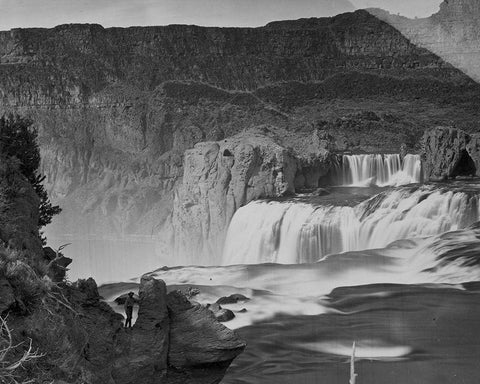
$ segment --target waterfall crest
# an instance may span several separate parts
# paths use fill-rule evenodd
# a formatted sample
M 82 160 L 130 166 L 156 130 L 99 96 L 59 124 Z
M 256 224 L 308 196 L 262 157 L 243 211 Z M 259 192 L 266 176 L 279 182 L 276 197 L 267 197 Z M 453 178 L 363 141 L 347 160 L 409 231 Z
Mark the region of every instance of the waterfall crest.
M 429 186 L 413 188 L 404 187 L 384 192 L 354 207 L 340 206 L 316 206 L 305 203 L 269 201 L 255 201 L 239 209 L 234 216 L 228 230 L 224 249 L 223 264 L 251 264 L 272 262 L 290 264 L 314 262 L 329 254 L 369 249 L 382 248 L 397 240 L 430 236 L 464 228 L 479 220 L 478 193 L 439 190 Z
M 416 155 L 408 154 L 402 159 L 399 154 L 388 154 L 384 155 L 378 154 L 364 154 L 360 155 L 343 155 L 341 165 L 337 168 L 335 177 L 340 185 L 363 186 L 373 185 L 382 186 L 397 186 L 415 183 L 420 183 L 422 180 L 422 169 L 420 156 Z

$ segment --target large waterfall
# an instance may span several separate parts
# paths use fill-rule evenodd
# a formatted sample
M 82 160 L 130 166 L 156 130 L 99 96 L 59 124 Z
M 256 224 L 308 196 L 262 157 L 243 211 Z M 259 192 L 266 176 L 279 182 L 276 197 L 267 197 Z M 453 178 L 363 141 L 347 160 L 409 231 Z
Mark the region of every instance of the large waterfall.
M 269 262 L 290 264 L 297 263 L 314 262 L 329 254 L 384 247 L 395 240 L 429 236 L 466 227 L 479 219 L 478 193 L 474 192 L 464 192 L 439 189 L 431 186 L 412 187 L 404 187 L 384 192 L 354 207 L 344 206 L 319 206 L 301 202 L 255 201 L 238 210 L 232 220 L 226 237 L 223 264 L 252 264 Z
M 342 155 L 341 164 L 336 168 L 334 177 L 339 185 L 366 186 L 370 185 L 387 186 L 393 186 L 404 185 L 412 183 L 418 183 L 422 181 L 422 169 L 420 156 L 416 155 L 408 154 L 402 159 L 399 154 L 388 154 L 384 155 L 378 154 L 365 154 L 361 155 Z

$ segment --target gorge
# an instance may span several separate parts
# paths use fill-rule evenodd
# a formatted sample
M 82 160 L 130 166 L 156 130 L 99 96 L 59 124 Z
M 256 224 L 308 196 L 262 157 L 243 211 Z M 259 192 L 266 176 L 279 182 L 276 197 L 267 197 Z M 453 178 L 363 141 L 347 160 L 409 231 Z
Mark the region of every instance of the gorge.
M 121 255 L 116 259 L 143 258 L 148 268 L 170 263 L 169 258 L 173 252 L 179 266 L 191 257 L 182 242 L 189 236 L 178 224 L 189 220 L 182 210 L 197 198 L 194 190 L 185 198 L 185 191 L 192 182 L 183 165 L 184 153 L 200 142 L 220 141 L 253 129 L 292 152 L 296 162 L 306 164 L 296 181 L 304 179 L 305 187 L 311 187 L 330 168 L 328 152 L 398 153 L 403 143 L 410 152 L 419 153 L 418 144 L 425 128 L 452 125 L 472 133 L 478 118 L 478 85 L 443 59 L 413 44 L 393 27 L 363 10 L 330 18 L 275 22 L 261 28 L 208 28 L 181 26 L 105 29 L 97 25 L 65 25 L 50 29 L 19 29 L 0 33 L 0 109 L 5 112 L 14 111 L 31 117 L 39 130 L 42 155 L 42 172 L 47 176 L 46 185 L 52 199 L 63 207 L 63 213 L 46 231 L 54 244 L 73 243 L 70 252 L 79 260 L 86 251 L 93 267 L 101 267 L 101 261 L 95 259 L 95 253 Z M 236 199 L 234 210 L 257 197 L 276 196 L 278 189 L 260 186 L 257 191 Z M 212 225 L 218 228 L 231 218 L 231 213 L 213 214 Z M 195 262 L 208 258 L 209 247 L 221 248 L 216 239 Z M 136 265 L 129 264 L 105 267 L 115 269 L 115 274 Z M 192 238 L 203 236 L 206 229 L 196 231 Z M 310 161 L 319 169 L 312 174 Z M 203 201 L 191 209 L 202 210 Z M 73 275 L 79 277 L 88 271 L 82 270 Z M 193 241 L 187 248 L 196 249 Z
M 17 113 L 30 117 L 38 130 L 45 187 L 63 211 L 45 230 L 51 247 L 69 244 L 64 253 L 73 259 L 68 279 L 94 277 L 99 286 L 92 312 L 107 310 L 105 320 L 114 334 L 114 298 L 162 279 L 170 290 L 199 290 L 191 304 L 161 289 L 163 321 L 177 331 L 189 330 L 175 311 L 208 314 L 206 307 L 229 295 L 245 298 L 221 305 L 235 316 L 225 325 L 239 333 L 208 324 L 214 335 L 223 335 L 228 345 L 222 359 L 192 363 L 176 345 L 161 359 L 172 382 L 183 382 L 177 368 L 191 378 L 213 363 L 218 370 L 207 382 L 260 384 L 267 383 L 315 382 L 320 375 L 329 383 L 347 382 L 351 344 L 357 341 L 360 378 L 368 382 L 439 383 L 476 382 L 480 338 L 474 330 L 480 313 L 479 296 L 480 145 L 479 136 L 480 90 L 475 66 L 458 52 L 457 39 L 473 52 L 478 34 L 477 9 L 467 0 L 445 0 L 439 12 L 426 20 L 405 20 L 378 10 L 360 10 L 331 17 L 272 22 L 261 28 L 210 28 L 180 25 L 160 27 L 105 28 L 94 24 L 70 24 L 48 29 L 16 29 L 0 32 L 0 113 Z M 150 333 L 137 338 L 126 335 L 114 340 L 105 375 L 127 377 L 121 366 L 137 352 L 144 356 Z M 468 22 L 455 38 L 442 46 L 442 36 L 468 14 Z M 159 339 L 181 340 L 172 333 L 161 333 Z M 87 284 L 85 295 L 94 289 Z M 76 304 L 85 307 L 84 297 Z

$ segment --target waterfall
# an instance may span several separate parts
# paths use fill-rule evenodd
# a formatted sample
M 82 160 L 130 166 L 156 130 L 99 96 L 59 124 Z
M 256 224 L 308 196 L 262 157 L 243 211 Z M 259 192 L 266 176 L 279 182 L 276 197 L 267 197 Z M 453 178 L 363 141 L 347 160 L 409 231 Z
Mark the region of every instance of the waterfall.
M 341 168 L 339 166 L 336 171 L 336 178 L 341 185 L 360 186 L 367 186 L 373 184 L 379 186 L 396 186 L 422 182 L 422 174 L 421 161 L 419 155 L 408 154 L 402 159 L 399 154 L 388 154 L 384 155 L 378 154 L 366 154 L 362 155 L 343 155 Z
M 266 263 L 271 262 L 288 264 L 314 262 L 329 254 L 385 247 L 394 241 L 435 235 L 448 231 L 464 228 L 479 220 L 478 193 L 441 190 L 428 186 L 412 188 L 404 187 L 384 192 L 354 207 L 342 206 L 321 206 L 298 202 L 260 201 L 253 202 L 239 209 L 233 217 L 227 233 L 223 259 L 223 265 Z

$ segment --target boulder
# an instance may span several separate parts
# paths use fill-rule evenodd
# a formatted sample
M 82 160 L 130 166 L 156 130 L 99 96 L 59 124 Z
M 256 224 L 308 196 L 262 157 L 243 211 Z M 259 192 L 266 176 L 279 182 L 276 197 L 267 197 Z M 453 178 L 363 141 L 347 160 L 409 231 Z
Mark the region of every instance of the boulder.
M 170 347 L 168 357 L 169 364 L 178 369 L 189 367 L 193 367 L 215 363 L 229 362 L 242 352 L 247 344 L 239 339 L 235 332 L 227 328 L 218 322 L 212 312 L 208 309 L 190 304 L 184 295 L 177 291 L 168 294 L 167 299 L 168 306 L 171 318 L 170 329 Z
M 79 292 L 83 294 L 82 306 L 89 306 L 96 305 L 100 300 L 100 296 L 98 290 L 97 284 L 93 278 L 86 279 L 79 279 L 75 284 L 75 285 Z
M 221 305 L 224 304 L 234 304 L 238 302 L 239 301 L 246 301 L 250 300 L 249 298 L 243 295 L 239 294 L 233 294 L 227 297 L 221 297 L 215 302 Z
M 236 317 L 235 316 L 233 312 L 231 310 L 222 308 L 218 303 L 213 303 L 215 304 L 207 304 L 207 308 L 212 312 L 217 320 L 217 321 L 222 322 L 226 322 L 231 320 Z
M 229 309 L 221 308 L 220 310 L 214 313 L 216 320 L 220 322 L 227 322 L 235 318 L 235 314 L 230 310 Z
M 443 180 L 453 178 L 460 176 L 473 176 L 477 174 L 478 165 L 480 164 L 480 152 L 477 147 L 479 142 L 476 136 L 473 140 L 471 136 L 461 130 L 450 127 L 439 127 L 425 131 L 423 138 L 423 150 L 422 157 L 424 168 L 424 175 L 427 180 Z

